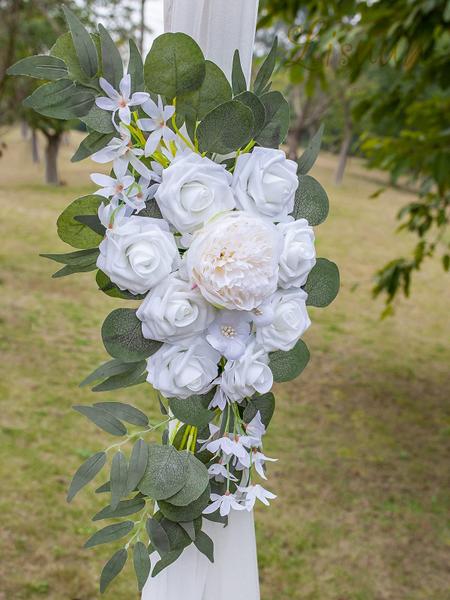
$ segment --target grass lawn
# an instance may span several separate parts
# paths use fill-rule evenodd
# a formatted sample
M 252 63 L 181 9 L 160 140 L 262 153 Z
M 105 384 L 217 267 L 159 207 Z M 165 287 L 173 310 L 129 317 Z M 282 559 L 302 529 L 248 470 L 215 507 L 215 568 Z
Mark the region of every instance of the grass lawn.
M 368 198 L 380 183 L 355 160 L 350 166 L 343 187 L 333 187 L 334 157 L 323 156 L 313 171 L 330 193 L 331 213 L 327 222 L 318 229 L 318 253 L 339 263 L 343 284 L 337 300 L 327 310 L 311 309 L 312 326 L 305 338 L 312 352 L 311 363 L 300 379 L 276 388 L 277 410 L 265 443 L 266 454 L 280 458 L 269 470 L 269 488 L 279 495 L 270 510 L 259 506 L 256 514 L 263 600 L 450 600 L 449 550 L 450 530 L 448 522 L 450 431 L 449 408 L 449 288 L 439 264 L 430 262 L 414 281 L 412 299 L 399 303 L 395 317 L 380 321 L 382 302 L 371 300 L 371 279 L 375 269 L 411 246 L 412 240 L 405 235 L 394 235 L 394 216 L 408 194 L 391 189 L 374 201 Z M 89 520 L 102 501 L 89 490 L 79 495 L 70 507 L 65 503 L 65 492 L 72 473 L 84 458 L 107 445 L 111 439 L 70 409 L 72 405 L 101 399 L 77 385 L 106 356 L 99 337 L 102 320 L 119 302 L 97 292 L 92 272 L 53 281 L 50 277 L 57 265 L 38 257 L 39 252 L 65 251 L 55 232 L 56 217 L 71 200 L 93 189 L 87 176 L 94 163 L 69 163 L 78 135 L 63 149 L 60 164 L 65 186 L 51 189 L 42 184 L 42 168 L 32 164 L 28 145 L 14 130 L 6 138 L 8 145 L 0 162 L 1 253 L 0 258 L 0 329 L 1 467 L 0 600 L 40 599 L 59 600 L 91 600 L 99 598 L 97 574 L 112 551 L 108 546 L 83 551 L 82 544 L 96 528 Z M 103 399 L 125 400 L 158 414 L 146 385 L 100 396 Z M 118 600 L 137 598 L 130 564 L 104 598 Z

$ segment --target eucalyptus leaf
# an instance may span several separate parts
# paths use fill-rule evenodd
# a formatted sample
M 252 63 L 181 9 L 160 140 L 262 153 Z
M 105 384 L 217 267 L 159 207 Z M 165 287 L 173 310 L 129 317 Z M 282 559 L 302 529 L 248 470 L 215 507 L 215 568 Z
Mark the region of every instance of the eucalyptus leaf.
M 152 444 L 148 446 L 148 463 L 144 475 L 138 485 L 138 489 L 144 494 L 158 501 L 174 495 L 185 485 L 187 478 L 187 464 L 188 458 L 187 453 L 178 451 L 172 446 Z
M 100 592 L 104 593 L 109 585 L 117 575 L 119 575 L 126 563 L 128 555 L 127 551 L 124 547 L 115 553 L 108 561 L 105 565 L 102 571 L 100 579 Z
M 254 121 L 254 125 L 251 136 L 252 138 L 256 138 L 262 129 L 265 123 L 266 119 L 266 113 L 264 105 L 261 101 L 256 94 L 246 91 L 234 97 L 234 99 L 242 103 L 249 108 L 252 112 Z
M 26 76 L 53 81 L 66 78 L 68 77 L 68 72 L 64 61 L 56 57 L 47 55 L 37 55 L 25 58 L 8 68 L 7 73 L 8 75 L 19 76 Z
M 136 44 L 133 40 L 129 40 L 129 57 L 128 72 L 131 77 L 131 89 L 132 93 L 144 90 L 145 86 L 144 81 L 144 68 L 142 58 L 139 50 Z
M 99 215 L 79 215 L 74 217 L 74 220 L 77 222 L 87 226 L 93 231 L 98 234 L 104 236 L 106 232 L 106 229 L 104 225 L 102 225 L 98 216 Z
M 152 571 L 152 577 L 155 577 L 166 568 L 176 561 L 182 553 L 182 550 L 176 550 L 170 552 L 166 554 L 157 562 Z
M 98 28 L 100 36 L 101 46 L 102 68 L 103 77 L 110 83 L 115 90 L 118 90 L 120 82 L 123 76 L 123 65 L 120 53 L 108 32 L 103 25 L 99 24 Z
M 176 506 L 169 503 L 168 501 L 162 500 L 158 503 L 162 514 L 168 519 L 177 522 L 182 522 L 194 520 L 201 516 L 202 516 L 203 511 L 209 503 L 210 495 L 210 486 L 209 483 L 207 487 L 200 497 L 188 505 L 186 506 Z
M 75 405 L 73 407 L 76 411 L 85 416 L 103 430 L 115 436 L 121 436 L 127 433 L 125 426 L 115 417 L 106 411 L 100 408 L 86 405 Z
M 106 543 L 112 542 L 122 538 L 132 531 L 134 527 L 134 521 L 125 521 L 123 522 L 109 525 L 101 529 L 92 535 L 87 541 L 84 546 L 85 548 L 89 548 Z
M 88 458 L 77 470 L 71 482 L 67 497 L 67 501 L 70 502 L 80 490 L 90 482 L 98 474 L 105 464 L 106 460 L 106 452 L 99 452 Z
M 94 104 L 95 97 L 93 91 L 77 85 L 72 81 L 68 79 L 59 79 L 58 81 L 54 81 L 40 86 L 29 96 L 23 101 L 23 105 L 34 110 L 38 113 L 47 117 L 64 120 L 68 120 L 78 118 L 87 114 Z
M 81 22 L 67 7 L 63 6 L 63 11 L 71 33 L 73 42 L 80 65 L 87 76 L 91 78 L 95 76 L 98 70 L 98 57 L 96 47 L 90 35 L 84 27 Z
M 110 313 L 103 323 L 102 330 L 102 337 L 105 348 L 112 357 L 121 359 L 125 362 L 135 362 L 141 360 L 150 356 L 160 348 L 161 343 L 153 340 L 149 340 L 144 337 L 142 333 L 142 324 L 136 315 L 136 309 L 117 309 Z
M 241 103 L 235 100 L 231 100 L 220 105 L 207 114 L 197 128 L 197 135 L 200 150 L 214 153 L 227 154 L 236 150 L 244 146 L 250 141 L 254 125 L 254 121 L 252 111 Z
M 127 460 L 124 454 L 119 450 L 114 456 L 112 460 L 110 477 L 111 497 L 111 509 L 115 510 L 123 496 L 127 496 L 127 475 L 128 471 Z
M 201 531 L 197 534 L 194 543 L 198 550 L 203 554 L 209 559 L 211 563 L 214 563 L 214 545 L 212 540 L 205 532 Z
M 150 574 L 151 564 L 148 550 L 145 544 L 139 541 L 135 543 L 133 550 L 133 563 L 136 576 L 138 583 L 138 588 L 139 592 L 141 592 Z
M 254 90 L 256 94 L 260 95 L 268 84 L 273 73 L 275 67 L 278 43 L 277 37 L 275 37 L 270 51 L 260 68 L 256 76 L 254 84 Z
M 127 489 L 130 492 L 137 488 L 145 473 L 147 468 L 149 451 L 146 442 L 142 439 L 138 439 L 134 445 L 130 458 L 128 470 Z
M 165 96 L 169 100 L 184 93 L 198 89 L 201 85 L 205 76 L 205 62 L 203 54 L 197 43 L 190 37 L 183 33 L 165 33 L 155 39 L 145 61 L 144 70 L 145 84 L 149 91 Z
M 298 160 L 298 168 L 297 172 L 301 175 L 306 175 L 313 166 L 316 160 L 320 150 L 324 128 L 323 123 L 309 142 L 305 150 L 301 156 Z
M 107 519 L 119 518 L 131 515 L 141 511 L 145 505 L 145 500 L 141 497 L 135 497 L 135 498 L 120 501 L 114 509 L 109 505 L 100 510 L 91 520 L 96 521 Z
M 77 162 L 86 158 L 105 147 L 114 136 L 114 132 L 105 133 L 101 133 L 97 131 L 90 132 L 87 137 L 83 139 L 74 155 L 73 155 L 70 162 Z
M 319 182 L 309 175 L 299 175 L 299 186 L 296 192 L 294 209 L 291 215 L 296 219 L 304 218 L 308 221 L 309 225 L 315 226 L 321 224 L 327 217 L 329 210 L 329 204 L 328 197 L 324 189 Z
M 309 274 L 307 281 L 303 288 L 308 294 L 306 304 L 317 307 L 326 307 L 335 299 L 338 293 L 340 285 L 340 277 L 338 268 L 335 263 L 324 258 L 318 258 L 315 265 Z
M 284 141 L 288 130 L 290 114 L 289 104 L 280 92 L 274 91 L 261 95 L 260 99 L 264 106 L 266 114 L 266 118 L 264 126 L 255 140 L 263 147 L 276 148 Z
M 154 198 L 149 200 L 145 203 L 146 205 L 136 216 L 143 217 L 149 217 L 153 218 L 162 219 L 162 214 L 157 203 Z
M 215 388 L 204 395 L 194 395 L 185 399 L 173 398 L 169 399 L 169 405 L 172 412 L 175 417 L 184 423 L 201 428 L 210 422 L 214 417 L 215 413 L 207 408 L 211 401 L 215 392 Z
M 234 96 L 241 94 L 247 90 L 247 83 L 243 71 L 240 59 L 239 49 L 236 49 L 233 56 L 232 71 L 232 88 Z
M 153 518 L 149 518 L 146 523 L 146 527 L 148 535 L 152 544 L 160 554 L 167 554 L 170 550 L 170 541 L 168 535 L 165 530 L 157 519 Z
M 108 377 L 103 381 L 92 388 L 92 392 L 101 392 L 110 391 L 123 388 L 128 387 L 142 383 L 146 380 L 146 365 L 145 361 L 141 361 L 134 363 L 122 363 L 128 365 L 128 369 L 125 371 Z
M 99 270 L 96 276 L 96 281 L 99 289 L 107 295 L 114 298 L 118 298 L 130 300 L 141 300 L 146 296 L 138 294 L 136 295 L 124 290 L 120 290 L 116 284 L 112 283 L 110 279 L 106 274 Z
M 58 38 L 50 51 L 50 55 L 59 58 L 64 61 L 68 71 L 68 77 L 74 81 L 82 84 L 88 87 L 91 87 L 99 92 L 100 90 L 96 76 L 92 78 L 86 75 L 80 64 L 70 32 L 67 32 L 58 37 Z M 91 38 L 97 49 L 98 54 L 100 51 L 100 41 L 98 36 L 92 34 Z
M 191 541 L 194 541 L 198 532 L 197 533 L 195 522 L 193 521 L 190 521 L 186 522 L 181 522 L 177 524 L 181 527 L 182 527 L 189 537 Z M 200 522 L 200 529 L 201 527 L 201 517 L 197 519 L 197 522 Z
M 102 408 L 119 419 L 123 420 L 131 424 L 139 426 L 147 427 L 149 423 L 148 417 L 140 410 L 126 403 L 109 401 L 105 402 L 96 403 L 93 405 Z
M 89 249 L 94 246 L 98 246 L 104 237 L 96 233 L 86 225 L 76 221 L 74 218 L 80 215 L 97 215 L 98 209 L 103 199 L 96 195 L 88 195 L 79 198 L 74 201 L 62 212 L 57 221 L 57 229 L 59 237 L 65 242 L 76 248 Z
M 205 490 L 209 483 L 209 475 L 206 466 L 202 463 L 192 454 L 188 452 L 187 469 L 187 476 L 185 484 L 180 491 L 166 500 L 171 504 L 177 506 L 186 506 L 198 499 Z
M 186 547 L 190 545 L 191 540 L 186 532 L 179 524 L 169 520 L 163 517 L 159 522 L 166 532 L 169 540 L 170 551 L 177 550 L 182 550 Z
M 91 129 L 99 133 L 108 134 L 116 134 L 111 137 L 118 136 L 118 135 L 112 122 L 111 112 L 103 110 L 94 103 L 88 112 L 88 113 L 80 118 L 81 121 Z
M 279 382 L 285 382 L 290 381 L 299 376 L 309 362 L 310 354 L 306 344 L 301 340 L 299 340 L 293 349 L 286 352 L 280 351 L 276 351 L 269 354 L 269 366 L 273 372 L 274 381 Z
M 275 407 L 275 396 L 270 392 L 259 396 L 253 396 L 248 402 L 243 414 L 243 418 L 246 423 L 249 423 L 256 415 L 258 411 L 265 427 L 267 428 L 272 418 Z
M 61 264 L 76 266 L 83 266 L 89 264 L 97 259 L 99 252 L 98 248 L 91 248 L 83 250 L 74 252 L 59 254 L 40 254 L 39 256 L 49 259 Z

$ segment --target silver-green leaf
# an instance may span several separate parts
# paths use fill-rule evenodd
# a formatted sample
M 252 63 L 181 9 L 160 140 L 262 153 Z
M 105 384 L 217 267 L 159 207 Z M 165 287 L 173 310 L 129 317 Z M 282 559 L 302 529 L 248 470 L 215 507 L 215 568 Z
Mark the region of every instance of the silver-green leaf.
M 106 452 L 99 452 L 88 458 L 79 468 L 76 472 L 71 482 L 67 497 L 67 501 L 70 502 L 80 490 L 90 482 L 98 474 L 105 464 L 106 460 Z

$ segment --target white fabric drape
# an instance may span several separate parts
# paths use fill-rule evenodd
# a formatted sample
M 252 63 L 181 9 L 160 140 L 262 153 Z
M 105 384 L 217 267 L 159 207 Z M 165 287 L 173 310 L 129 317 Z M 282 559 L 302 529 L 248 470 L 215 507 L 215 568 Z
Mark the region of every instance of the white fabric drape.
M 253 514 L 246 511 L 231 511 L 228 527 L 204 520 L 204 530 L 213 539 L 215 550 L 215 561 L 213 565 L 192 545 L 185 550 L 178 560 L 154 578 L 149 578 L 142 594 L 142 600 L 228 600 L 260 600 L 256 545 Z M 165 31 L 186 33 L 195 39 L 208 59 L 219 65 L 230 80 L 234 50 L 239 49 L 243 69 L 246 79 L 250 80 L 258 4 L 258 0 L 164 0 L 164 15 Z M 151 557 L 153 565 L 159 558 L 155 552 Z

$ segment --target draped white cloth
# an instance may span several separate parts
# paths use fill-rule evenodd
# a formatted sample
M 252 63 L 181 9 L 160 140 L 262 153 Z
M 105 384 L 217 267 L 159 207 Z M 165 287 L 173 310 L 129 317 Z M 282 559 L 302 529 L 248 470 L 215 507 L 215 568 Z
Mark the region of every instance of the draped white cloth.
M 260 600 L 256 545 L 253 514 L 246 511 L 231 511 L 228 527 L 204 520 L 204 530 L 214 541 L 215 561 L 213 565 L 192 545 L 183 552 L 179 559 L 154 578 L 149 578 L 143 590 L 142 600 L 231 600 Z M 217 64 L 231 81 L 232 60 L 235 49 L 239 50 L 244 73 L 248 82 L 250 78 L 258 4 L 258 0 L 164 0 L 164 22 L 166 31 L 187 33 L 197 41 L 207 58 Z M 153 566 L 159 557 L 155 552 L 151 557 Z

